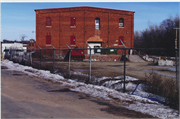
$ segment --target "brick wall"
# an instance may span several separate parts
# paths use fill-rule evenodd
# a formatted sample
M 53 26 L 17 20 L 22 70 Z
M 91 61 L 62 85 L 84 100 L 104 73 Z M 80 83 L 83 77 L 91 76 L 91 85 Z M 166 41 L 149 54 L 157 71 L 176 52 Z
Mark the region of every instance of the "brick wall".
M 62 48 L 60 49 L 69 48 L 65 45 L 67 44 L 72 48 L 76 47 L 83 48 L 87 48 L 87 45 L 84 43 L 93 42 L 101 42 L 103 47 L 110 47 L 123 48 L 123 45 L 117 45 L 119 41 L 118 40 L 119 36 L 123 36 L 124 38 L 124 44 L 125 44 L 127 48 L 133 48 L 134 46 L 134 12 L 130 11 L 118 10 L 100 8 L 88 7 L 75 7 L 73 8 L 65 8 L 49 9 L 35 10 L 36 12 L 36 45 L 40 46 L 42 48 L 52 48 L 52 46 L 46 44 L 46 35 L 50 35 L 51 37 L 51 44 L 56 48 Z M 100 30 L 95 30 L 95 18 L 100 18 Z M 71 17 L 75 17 L 76 21 L 76 27 L 70 27 L 71 21 Z M 70 40 L 70 36 L 74 35 L 76 39 L 76 43 L 75 45 L 71 45 Z M 51 27 L 46 27 L 46 17 L 51 17 Z M 124 26 L 123 28 L 119 28 L 119 18 L 124 18 Z

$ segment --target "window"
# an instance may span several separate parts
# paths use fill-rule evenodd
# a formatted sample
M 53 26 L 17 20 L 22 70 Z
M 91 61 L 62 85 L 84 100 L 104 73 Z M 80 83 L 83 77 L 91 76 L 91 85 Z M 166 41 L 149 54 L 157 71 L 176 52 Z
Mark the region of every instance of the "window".
M 76 18 L 75 17 L 71 17 L 71 25 L 69 26 L 76 26 Z
M 34 43 L 30 43 L 29 46 L 32 47 L 34 46 Z
M 51 44 L 51 37 L 52 36 L 48 35 L 46 37 L 46 44 Z
M 125 19 L 121 18 L 119 20 L 119 27 L 124 27 L 124 20 Z
M 124 37 L 123 36 L 119 36 L 119 45 L 123 45 L 121 42 L 122 41 L 124 44 Z M 120 40 L 121 40 L 121 41 L 120 41 Z
M 75 45 L 76 43 L 76 41 L 75 36 L 71 36 L 70 41 L 71 45 Z
M 95 30 L 100 30 L 100 18 L 96 18 L 95 21 Z
M 46 26 L 51 26 L 51 17 L 46 17 Z

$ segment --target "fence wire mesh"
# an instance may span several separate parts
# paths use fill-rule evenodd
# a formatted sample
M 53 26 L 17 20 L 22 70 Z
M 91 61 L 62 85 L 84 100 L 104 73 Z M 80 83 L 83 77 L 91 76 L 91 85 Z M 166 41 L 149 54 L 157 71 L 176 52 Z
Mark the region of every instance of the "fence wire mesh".
M 143 88 L 151 93 L 160 95 L 166 97 L 171 100 L 178 102 L 180 97 L 178 96 L 179 90 L 179 49 L 176 50 L 172 49 L 144 49 L 112 48 L 92 48 L 80 49 L 77 48 L 73 49 L 32 49 L 27 51 L 16 49 L 5 49 L 5 58 L 11 60 L 16 63 L 31 66 L 38 69 L 48 70 L 52 72 L 63 76 L 71 79 L 90 84 L 101 85 L 108 87 L 113 88 L 119 91 L 125 92 L 129 92 L 134 93 L 132 90 L 128 89 L 128 83 L 142 84 L 140 83 L 147 85 Z M 133 77 L 140 80 L 129 81 L 129 77 Z M 152 55 L 158 53 L 162 55 Z M 105 80 L 101 80 L 103 76 Z M 173 56 L 166 56 L 170 54 Z M 148 52 L 151 55 L 147 55 Z

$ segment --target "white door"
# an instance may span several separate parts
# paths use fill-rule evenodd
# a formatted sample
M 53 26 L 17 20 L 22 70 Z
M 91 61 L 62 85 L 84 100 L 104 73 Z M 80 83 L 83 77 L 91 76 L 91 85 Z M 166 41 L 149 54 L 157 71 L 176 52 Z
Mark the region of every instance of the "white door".
M 94 48 L 94 46 L 100 46 L 101 48 L 101 43 L 88 43 L 88 45 L 92 48 Z M 91 52 L 91 54 L 95 54 L 94 51 L 94 49 L 92 49 Z M 88 54 L 90 54 L 90 50 L 88 50 Z M 88 48 L 89 48 L 89 47 L 88 46 Z

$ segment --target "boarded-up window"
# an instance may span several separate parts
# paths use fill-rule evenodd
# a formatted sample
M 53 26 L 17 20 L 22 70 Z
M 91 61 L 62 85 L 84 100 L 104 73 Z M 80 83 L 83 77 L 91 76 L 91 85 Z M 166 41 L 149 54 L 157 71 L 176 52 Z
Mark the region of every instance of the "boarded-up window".
M 124 27 L 124 20 L 125 19 L 121 18 L 119 20 L 119 27 Z
M 76 26 L 76 18 L 75 17 L 71 17 L 71 26 Z
M 75 45 L 76 43 L 76 41 L 75 36 L 71 36 L 70 39 L 70 41 L 71 45 Z
M 122 41 L 124 44 L 124 37 L 123 36 L 119 36 L 119 45 L 123 45 L 121 42 Z M 120 41 L 120 40 L 121 40 L 121 41 Z
M 51 26 L 51 17 L 46 17 L 46 26 Z
M 48 35 L 46 37 L 46 44 L 51 44 L 51 37 L 52 36 Z

